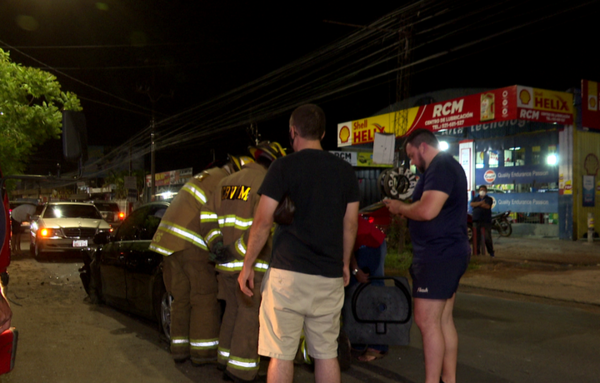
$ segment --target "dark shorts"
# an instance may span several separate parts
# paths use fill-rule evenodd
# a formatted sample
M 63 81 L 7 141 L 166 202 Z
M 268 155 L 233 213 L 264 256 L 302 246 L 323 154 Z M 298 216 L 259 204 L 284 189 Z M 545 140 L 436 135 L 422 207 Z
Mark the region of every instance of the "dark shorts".
M 460 279 L 465 272 L 469 263 L 470 256 L 465 257 L 459 257 L 449 260 L 436 262 L 418 263 L 413 263 L 410 268 L 410 273 L 413 283 L 413 298 L 436 299 L 450 299 L 457 290 Z
M 13 235 L 19 233 L 23 232 L 21 225 L 21 222 L 15 221 L 13 220 L 11 224 L 12 227 L 11 227 Z

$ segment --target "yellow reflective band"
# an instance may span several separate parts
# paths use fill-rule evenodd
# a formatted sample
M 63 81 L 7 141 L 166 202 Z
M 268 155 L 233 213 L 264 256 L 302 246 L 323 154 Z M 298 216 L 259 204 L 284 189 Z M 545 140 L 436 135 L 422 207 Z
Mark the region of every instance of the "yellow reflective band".
M 235 246 L 238 253 L 243 257 L 245 256 L 247 249 L 243 240 L 243 236 L 236 241 L 236 246 Z
M 171 341 L 171 343 L 175 345 L 180 344 L 185 344 L 189 343 L 189 339 L 187 338 L 173 338 Z
M 222 236 L 222 233 L 220 229 L 216 228 L 211 230 L 210 230 L 208 234 L 206 235 L 205 239 L 208 245 L 209 244 L 217 237 L 220 236 Z
M 218 270 L 227 271 L 233 272 L 231 271 L 241 271 L 243 266 L 243 262 L 241 261 L 233 261 L 235 262 L 231 262 L 223 264 L 218 264 L 214 267 Z
M 303 338 L 301 346 L 302 351 L 304 359 L 307 364 L 312 364 L 312 360 L 309 354 L 308 355 L 308 351 L 305 338 Z
M 211 222 L 218 222 L 218 217 L 216 213 L 211 212 L 207 211 L 203 211 L 200 215 L 200 220 L 202 223 Z
M 198 341 L 194 340 L 190 341 L 190 347 L 193 349 L 212 349 L 217 348 L 217 347 L 219 343 L 218 339 L 212 339 L 208 340 L 204 340 Z
M 219 348 L 218 350 L 218 354 L 223 357 L 225 358 L 229 358 L 230 354 L 230 350 L 226 349 L 223 349 Z
M 258 369 L 259 367 L 260 362 L 260 358 L 256 359 L 245 359 L 231 356 L 228 362 L 228 366 L 230 366 L 235 369 L 244 370 L 251 370 Z
M 218 220 L 219 226 L 224 227 L 234 227 L 241 230 L 247 230 L 251 226 L 253 221 L 252 218 L 246 219 L 233 215 L 228 215 L 226 216 L 219 216 Z
M 173 252 L 173 251 L 157 245 L 151 244 L 149 247 L 149 249 L 160 254 L 167 256 L 171 255 Z
M 203 249 L 207 250 L 206 244 L 202 237 L 195 233 L 186 229 L 183 227 L 168 221 L 162 220 L 159 226 L 158 230 L 161 230 L 186 240 Z
M 207 199 L 204 193 L 201 189 L 197 188 L 190 184 L 185 184 L 181 189 L 193 195 L 202 205 L 206 204 L 207 200 Z
M 269 267 L 269 263 L 268 263 L 261 261 L 257 261 L 254 266 L 254 270 L 260 272 L 265 272 Z

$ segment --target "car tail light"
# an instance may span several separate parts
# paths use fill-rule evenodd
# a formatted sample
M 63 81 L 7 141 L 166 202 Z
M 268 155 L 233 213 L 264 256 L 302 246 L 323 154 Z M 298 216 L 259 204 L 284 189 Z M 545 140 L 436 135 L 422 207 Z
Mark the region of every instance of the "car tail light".
M 121 212 L 119 214 L 119 219 L 122 220 L 125 218 L 125 213 Z
M 368 217 L 368 222 L 370 223 L 374 223 L 375 220 L 374 217 Z

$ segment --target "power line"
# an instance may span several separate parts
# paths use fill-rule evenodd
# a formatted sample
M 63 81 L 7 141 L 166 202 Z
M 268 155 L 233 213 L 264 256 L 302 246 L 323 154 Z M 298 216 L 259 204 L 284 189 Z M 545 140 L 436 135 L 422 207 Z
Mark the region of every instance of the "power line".
M 506 1 L 500 4 L 505 8 L 496 8 L 497 12 L 489 12 L 495 7 L 482 7 L 465 15 L 460 13 L 465 9 L 450 1 L 433 2 L 421 1 L 421 5 L 428 7 L 429 14 L 423 15 L 422 19 L 409 19 L 406 23 L 411 26 L 422 24 L 425 18 L 429 24 L 443 24 L 444 28 L 428 28 L 424 24 L 421 43 L 410 48 L 413 53 L 436 42 L 442 48 L 429 53 L 405 65 L 388 70 L 378 67 L 396 59 L 395 49 L 399 49 L 394 28 L 401 28 L 390 15 L 399 15 L 396 11 L 374 22 L 371 28 L 364 28 L 255 80 L 200 104 L 183 112 L 157 122 L 157 126 L 168 131 L 161 140 L 160 149 L 184 144 L 188 145 L 198 140 L 218 135 L 251 122 L 262 121 L 285 112 L 302 103 L 339 97 L 348 91 L 356 92 L 361 87 L 371 87 L 374 82 L 404 69 L 413 68 L 412 73 L 418 73 L 446 63 L 439 63 L 439 59 L 443 57 L 450 61 L 473 54 L 466 49 L 479 46 L 479 51 L 490 48 L 484 43 L 557 17 L 597 2 L 593 1 L 567 8 L 549 10 L 547 14 L 527 19 L 507 28 L 496 29 L 474 36 L 472 31 L 486 26 L 501 25 L 510 18 L 514 18 L 514 14 L 507 11 L 521 3 Z M 123 145 L 146 141 L 147 128 Z M 452 41 L 452 48 L 442 46 L 442 41 Z M 459 14 L 440 21 L 436 18 L 453 14 Z M 148 153 L 147 148 L 141 148 L 137 153 L 143 155 Z M 458 34 L 464 35 L 463 39 L 457 39 Z M 448 58 L 452 54 L 461 56 Z
M 9 47 L 21 49 L 32 49 L 41 50 L 58 49 L 62 50 L 77 49 L 77 50 L 84 49 L 102 49 L 125 48 L 131 48 L 138 49 L 155 47 L 174 46 L 183 46 L 198 45 L 203 43 L 199 41 L 197 42 L 166 43 L 156 43 L 139 45 L 125 44 L 118 44 L 96 45 L 64 45 L 42 46 L 11 46 L 5 43 L 0 44 Z
M 49 70 L 56 72 L 70 79 L 91 89 L 92 89 L 128 104 L 136 107 L 151 112 L 151 109 L 138 105 L 120 97 L 112 94 L 108 92 L 86 83 L 61 71 L 56 69 L 37 59 L 21 51 L 1 40 L 0 39 L 0 43 L 5 45 L 19 53 L 24 56 L 42 65 Z

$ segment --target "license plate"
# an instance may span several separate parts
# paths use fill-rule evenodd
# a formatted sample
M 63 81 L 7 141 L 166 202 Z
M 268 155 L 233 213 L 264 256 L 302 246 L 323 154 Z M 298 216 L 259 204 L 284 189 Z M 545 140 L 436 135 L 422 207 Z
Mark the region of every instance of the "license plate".
M 88 240 L 74 240 L 73 243 L 73 247 L 87 247 L 88 245 Z

